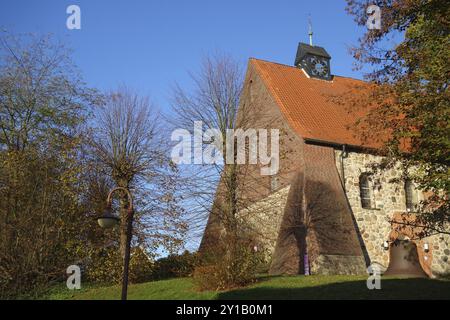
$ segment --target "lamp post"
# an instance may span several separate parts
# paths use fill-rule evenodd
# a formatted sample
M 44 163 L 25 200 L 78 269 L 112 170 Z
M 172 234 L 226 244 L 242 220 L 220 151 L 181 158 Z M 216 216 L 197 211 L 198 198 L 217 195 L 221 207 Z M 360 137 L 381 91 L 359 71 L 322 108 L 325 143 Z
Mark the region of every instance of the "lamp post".
M 134 212 L 132 195 L 128 189 L 123 187 L 116 187 L 109 192 L 107 199 L 107 207 L 105 212 L 103 216 L 98 217 L 97 221 L 99 225 L 103 228 L 111 228 L 115 226 L 120 220 L 120 219 L 112 214 L 112 196 L 114 192 L 119 191 L 123 191 L 127 194 L 128 200 L 129 205 L 127 211 L 127 221 L 126 240 L 124 262 L 123 270 L 122 287 L 122 300 L 127 300 L 128 278 L 129 271 L 130 251 L 131 242 L 132 234 L 132 224 Z

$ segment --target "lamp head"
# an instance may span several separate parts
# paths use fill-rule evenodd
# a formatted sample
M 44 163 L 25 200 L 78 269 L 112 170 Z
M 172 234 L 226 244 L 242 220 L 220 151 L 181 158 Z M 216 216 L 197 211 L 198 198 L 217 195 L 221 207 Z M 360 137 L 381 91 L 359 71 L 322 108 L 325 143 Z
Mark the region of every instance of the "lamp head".
M 113 228 L 118 223 L 120 219 L 116 216 L 112 214 L 111 206 L 112 205 L 108 204 L 107 208 L 102 216 L 97 217 L 97 221 L 100 226 L 101 227 L 107 229 Z

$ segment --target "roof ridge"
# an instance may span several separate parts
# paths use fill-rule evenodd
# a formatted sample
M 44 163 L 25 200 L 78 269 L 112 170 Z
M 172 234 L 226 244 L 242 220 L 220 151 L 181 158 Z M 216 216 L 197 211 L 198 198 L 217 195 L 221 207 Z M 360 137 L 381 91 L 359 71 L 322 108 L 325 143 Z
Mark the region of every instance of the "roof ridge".
M 275 62 L 271 61 L 258 58 L 250 57 L 249 60 L 254 60 L 270 63 L 279 65 L 292 68 L 297 68 L 297 67 L 290 65 L 285 64 L 277 62 Z
M 336 81 L 332 81 L 333 86 L 325 84 L 326 81 L 309 81 L 300 68 L 250 57 L 249 63 L 254 67 L 256 72 L 261 79 L 266 89 L 284 116 L 288 124 L 298 135 L 304 139 L 327 141 L 331 143 L 344 144 L 368 147 L 373 143 L 365 144 L 348 126 L 356 121 L 360 115 L 356 112 L 349 113 L 344 107 L 331 98 L 335 96 L 343 94 L 351 90 L 351 85 L 360 86 L 368 83 L 361 80 L 352 79 L 348 77 L 335 76 Z
M 276 62 L 258 58 L 252 57 L 250 57 L 249 60 L 253 60 L 260 61 L 264 62 L 278 65 L 291 68 L 298 68 L 295 66 L 289 65 L 282 63 Z M 362 79 L 354 78 L 356 77 L 344 76 L 340 75 L 332 74 L 333 77 L 344 78 L 362 82 L 364 83 L 368 83 L 368 82 Z

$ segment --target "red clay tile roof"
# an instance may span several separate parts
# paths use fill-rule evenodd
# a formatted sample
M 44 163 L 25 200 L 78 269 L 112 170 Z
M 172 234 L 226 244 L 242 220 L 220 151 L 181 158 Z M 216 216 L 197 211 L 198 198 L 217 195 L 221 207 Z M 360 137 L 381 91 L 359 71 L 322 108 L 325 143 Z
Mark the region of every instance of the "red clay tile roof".
M 336 76 L 330 81 L 308 78 L 302 70 L 296 67 L 269 62 L 251 58 L 250 63 L 254 65 L 270 92 L 291 126 L 302 138 L 311 139 L 340 144 L 370 147 L 377 147 L 363 143 L 356 135 L 354 129 L 348 128 L 361 116 L 354 112 L 350 113 L 347 107 L 336 101 L 336 97 L 346 94 L 356 86 L 366 85 L 363 81 L 344 77 Z

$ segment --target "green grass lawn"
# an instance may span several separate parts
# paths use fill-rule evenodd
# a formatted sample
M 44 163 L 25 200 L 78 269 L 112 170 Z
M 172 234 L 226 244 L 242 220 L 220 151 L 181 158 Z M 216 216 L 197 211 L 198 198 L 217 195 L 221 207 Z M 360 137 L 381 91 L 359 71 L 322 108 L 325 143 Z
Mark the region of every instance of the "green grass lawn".
M 450 281 L 444 280 L 418 279 L 383 278 L 381 282 L 381 290 L 368 290 L 366 286 L 366 276 L 318 276 L 297 276 L 261 277 L 257 283 L 249 287 L 221 292 L 200 292 L 195 289 L 191 279 L 185 278 L 157 281 L 129 286 L 129 299 L 144 300 L 189 299 L 197 300 L 212 299 L 337 299 L 450 299 Z M 104 287 L 95 287 L 89 286 L 78 291 L 70 291 L 61 287 L 53 289 L 45 298 L 50 299 L 81 299 L 85 300 L 98 299 L 120 299 L 120 286 Z

